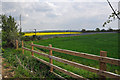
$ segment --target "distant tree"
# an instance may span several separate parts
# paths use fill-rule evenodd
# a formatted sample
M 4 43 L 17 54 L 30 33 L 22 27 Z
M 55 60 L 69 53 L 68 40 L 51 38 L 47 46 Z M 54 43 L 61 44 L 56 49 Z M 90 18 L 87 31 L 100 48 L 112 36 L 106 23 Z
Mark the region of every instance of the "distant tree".
M 109 27 L 108 31 L 112 32 L 114 30 L 110 27 Z
M 86 30 L 84 29 L 82 29 L 81 32 L 86 32 Z
M 13 47 L 15 47 L 15 42 L 18 38 L 19 40 L 19 37 L 18 28 L 17 30 L 18 26 L 15 20 L 12 16 L 7 17 L 6 15 L 0 15 L 0 17 L 2 25 L 1 28 L 2 26 L 2 40 L 6 42 L 6 46 Z
M 101 32 L 106 32 L 106 30 L 104 29 L 102 29 Z
M 100 32 L 100 29 L 98 28 L 95 29 L 96 32 Z

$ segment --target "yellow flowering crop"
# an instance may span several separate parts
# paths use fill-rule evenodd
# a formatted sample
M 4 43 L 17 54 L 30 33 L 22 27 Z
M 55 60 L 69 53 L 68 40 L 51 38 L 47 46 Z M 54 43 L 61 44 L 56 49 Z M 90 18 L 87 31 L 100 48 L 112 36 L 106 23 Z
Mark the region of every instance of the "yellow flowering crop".
M 39 32 L 41 33 L 37 32 L 36 35 L 40 36 L 43 35 L 53 35 L 66 34 L 80 34 L 82 32 Z M 25 36 L 31 36 L 35 35 L 35 33 L 25 33 L 24 37 Z

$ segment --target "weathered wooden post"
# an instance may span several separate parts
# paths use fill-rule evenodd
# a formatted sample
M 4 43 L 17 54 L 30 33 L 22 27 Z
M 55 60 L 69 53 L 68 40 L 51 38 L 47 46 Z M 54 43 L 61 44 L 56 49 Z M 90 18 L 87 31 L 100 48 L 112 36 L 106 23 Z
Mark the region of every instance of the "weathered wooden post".
M 18 40 L 16 40 L 16 49 L 18 49 Z
M 34 50 L 33 42 L 31 42 L 32 50 Z M 31 55 L 34 56 L 34 52 L 33 51 Z
M 24 55 L 24 50 L 23 47 L 24 49 L 24 44 L 22 40 L 22 52 Z
M 102 62 L 102 58 L 100 61 L 100 70 L 106 71 L 106 69 L 107 67 L 105 62 Z M 100 56 L 107 57 L 107 52 L 105 51 L 100 51 Z M 105 80 L 107 78 L 105 76 L 99 75 L 100 80 Z
M 49 59 L 49 63 L 52 64 L 53 64 L 53 61 L 50 57 Z M 50 66 L 50 72 L 53 72 L 53 66 Z M 52 56 L 52 50 L 50 50 L 49 53 L 50 56 Z M 49 44 L 49 47 L 52 48 L 52 46 L 53 45 Z

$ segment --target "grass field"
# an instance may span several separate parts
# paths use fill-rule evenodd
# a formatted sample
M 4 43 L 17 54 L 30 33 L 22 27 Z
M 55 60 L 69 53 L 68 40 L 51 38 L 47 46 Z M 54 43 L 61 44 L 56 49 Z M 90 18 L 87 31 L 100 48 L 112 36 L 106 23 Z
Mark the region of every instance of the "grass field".
M 39 80 L 43 79 L 50 80 L 55 78 L 56 79 L 58 78 L 53 74 L 49 72 L 49 67 L 35 59 L 32 58 L 29 53 L 31 52 L 27 52 L 27 53 L 23 55 L 24 54 L 20 54 L 22 53 L 22 49 L 20 48 L 16 50 L 17 49 L 5 48 L 5 50 L 2 56 L 4 58 L 4 62 L 3 60 L 2 64 L 6 64 L 7 65 L 3 65 L 5 66 L 1 68 L 5 70 L 3 70 L 4 75 L 3 73 L 2 77 L 9 76 L 6 78 L 13 78 L 11 79 L 18 78 L 25 79 L 25 80 L 30 78 L 34 78 L 34 80 Z M 15 57 L 17 56 L 18 58 Z M 14 73 L 16 74 L 13 74 Z
M 47 46 L 50 44 L 52 44 L 53 47 L 64 49 L 76 51 L 81 52 L 87 53 L 89 54 L 100 55 L 100 50 L 107 51 L 107 56 L 113 58 L 117 58 L 117 59 L 119 58 L 118 53 L 118 33 L 109 33 L 105 34 L 98 34 L 86 35 L 76 36 L 68 37 L 54 38 L 43 40 L 41 40 L 37 41 L 39 40 L 34 41 L 34 44 L 37 44 Z M 99 68 L 99 62 L 97 61 L 86 59 L 80 57 L 72 56 L 67 54 L 55 52 L 53 52 L 53 55 L 56 56 L 66 59 L 76 62 L 93 67 L 98 68 Z M 54 64 L 67 70 L 75 73 L 78 74 L 87 78 L 98 78 L 98 76 L 94 73 L 81 69 L 76 68 L 72 66 L 55 61 L 53 61 Z M 117 74 L 120 74 L 120 68 L 117 66 L 109 64 L 107 64 L 107 71 L 113 72 Z M 36 56 L 47 61 L 49 61 L 49 59 L 42 56 L 40 56 L 36 54 L 34 55 Z M 68 78 L 70 77 L 66 75 L 62 74 L 64 73 L 59 73 L 61 72 L 55 70 L 56 73 L 60 74 L 65 77 Z M 48 50 L 41 49 L 37 48 L 34 49 L 39 50 L 40 50 L 48 54 Z M 31 42 L 26 42 L 26 44 L 28 44 Z M 30 49 L 30 46 L 29 47 Z
M 90 35 L 76 36 L 70 37 L 54 38 L 45 40 L 35 41 L 33 42 L 36 44 L 38 44 L 48 46 L 50 44 L 52 44 L 53 48 L 54 47 L 65 49 L 72 50 L 76 51 L 81 52 L 92 54 L 99 55 L 100 51 L 101 50 L 106 51 L 108 52 L 107 56 L 110 57 L 114 58 L 118 58 L 118 55 L 115 54 L 118 54 L 118 34 L 116 33 L 117 34 L 113 33 L 108 33 L 110 34 L 94 34 Z
M 37 32 L 36 35 L 38 36 L 49 35 L 53 35 L 66 34 L 80 34 L 82 32 L 39 32 L 41 33 Z M 31 36 L 35 35 L 35 33 L 25 33 L 24 36 Z

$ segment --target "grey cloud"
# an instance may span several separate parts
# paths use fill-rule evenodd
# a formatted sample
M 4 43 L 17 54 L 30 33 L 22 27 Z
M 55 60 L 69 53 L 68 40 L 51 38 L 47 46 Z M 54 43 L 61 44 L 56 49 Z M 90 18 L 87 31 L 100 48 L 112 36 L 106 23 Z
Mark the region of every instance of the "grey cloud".
M 56 3 L 58 2 L 38 2 L 26 3 L 28 2 L 22 3 L 12 3 L 8 2 L 8 3 L 3 2 L 3 5 L 2 5 L 4 13 L 8 15 L 12 14 L 10 15 L 14 16 L 19 22 L 19 16 L 21 13 L 22 17 L 22 26 L 24 30 L 31 30 L 35 28 L 39 30 L 52 29 L 76 29 L 87 28 L 94 29 L 96 27 L 101 27 L 103 22 L 106 21 L 106 20 L 108 16 L 112 11 L 111 10 L 107 4 L 108 3 L 89 3 L 72 2 L 70 3 L 62 2 Z M 111 25 L 112 26 L 113 26 L 112 22 Z M 117 3 L 113 4 L 116 5 L 116 4 Z M 109 24 L 108 27 L 110 26 Z
M 39 12 L 43 12 L 52 11 L 53 10 L 48 4 L 44 3 L 37 3 L 33 5 L 33 9 Z
M 48 13 L 46 16 L 53 18 L 57 17 L 57 15 L 52 13 Z

